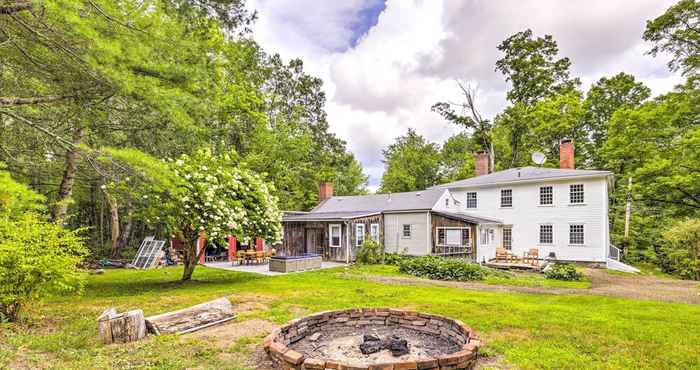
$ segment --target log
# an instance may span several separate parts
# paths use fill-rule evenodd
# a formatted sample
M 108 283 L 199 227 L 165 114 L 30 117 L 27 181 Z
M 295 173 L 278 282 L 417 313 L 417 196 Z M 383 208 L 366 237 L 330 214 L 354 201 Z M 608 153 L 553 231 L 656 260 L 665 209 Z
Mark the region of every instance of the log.
M 102 313 L 98 319 L 98 323 L 99 335 L 104 344 L 121 343 L 125 343 L 139 340 L 146 336 L 146 327 L 144 315 L 142 309 L 133 310 L 119 314 L 115 308 L 109 308 Z
M 145 318 L 150 332 L 157 335 L 169 333 L 185 334 L 229 321 L 235 318 L 233 307 L 228 299 L 224 298 L 220 298 L 215 300 L 176 311 L 153 316 Z

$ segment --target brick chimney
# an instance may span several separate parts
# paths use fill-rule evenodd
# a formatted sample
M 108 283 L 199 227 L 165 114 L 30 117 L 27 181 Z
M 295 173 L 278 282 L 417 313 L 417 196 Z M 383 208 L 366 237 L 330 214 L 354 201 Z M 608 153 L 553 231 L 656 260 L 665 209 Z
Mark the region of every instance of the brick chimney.
M 574 144 L 573 140 L 569 139 L 562 139 L 560 142 L 560 149 L 559 147 L 560 155 L 560 169 L 575 169 L 574 150 Z
M 485 175 L 489 173 L 489 157 L 487 153 L 483 152 L 477 152 L 475 155 L 475 176 Z
M 321 202 L 333 196 L 333 184 L 330 182 L 321 182 L 319 186 L 319 202 Z

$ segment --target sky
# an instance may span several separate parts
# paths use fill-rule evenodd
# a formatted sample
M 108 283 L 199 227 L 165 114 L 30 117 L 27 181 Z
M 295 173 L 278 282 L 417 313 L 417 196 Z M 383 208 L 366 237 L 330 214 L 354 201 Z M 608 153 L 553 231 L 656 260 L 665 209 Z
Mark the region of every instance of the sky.
M 501 74 L 493 70 L 501 55 L 496 46 L 511 34 L 530 28 L 536 36 L 551 34 L 558 43 L 560 56 L 570 57 L 572 64 L 572 76 L 581 78 L 584 91 L 599 78 L 623 72 L 631 74 L 651 88 L 654 95 L 665 93 L 682 81 L 681 77 L 668 71 L 666 57 L 645 55 L 651 46 L 641 39 L 646 21 L 660 15 L 676 1 L 669 0 L 386 0 L 248 0 L 248 8 L 258 10 L 258 19 L 253 28 L 253 38 L 269 53 L 278 53 L 286 60 L 301 58 L 307 72 L 323 79 L 328 101 L 326 107 L 331 131 L 347 142 L 348 148 L 360 162 L 369 178 L 369 189 L 375 191 L 379 185 L 384 168 L 381 151 L 411 127 L 430 141 L 440 143 L 461 130 L 429 109 L 438 101 L 460 101 L 457 79 L 478 87 L 477 104 L 485 118 L 492 118 L 506 107 L 506 93 L 509 87 Z

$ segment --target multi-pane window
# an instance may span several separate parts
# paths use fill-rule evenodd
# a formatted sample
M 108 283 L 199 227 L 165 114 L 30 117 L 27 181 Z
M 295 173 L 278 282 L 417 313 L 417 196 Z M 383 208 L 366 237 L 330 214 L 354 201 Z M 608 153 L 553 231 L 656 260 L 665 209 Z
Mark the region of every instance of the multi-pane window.
M 449 207 L 449 198 L 446 198 L 445 201 L 445 206 L 448 207 Z
M 379 224 L 371 224 L 370 227 L 370 234 L 372 239 L 376 241 L 379 241 Z
M 411 225 L 409 224 L 404 224 L 403 227 L 403 237 L 406 238 L 411 238 Z
M 580 245 L 584 244 L 584 224 L 569 224 L 569 244 L 576 245 Z
M 469 228 L 453 227 L 437 227 L 437 245 L 442 246 L 466 246 L 470 245 L 470 232 Z
M 570 203 L 573 204 L 579 204 L 584 203 L 584 185 L 582 184 L 571 184 L 570 187 Z
M 542 224 L 544 225 L 540 225 L 539 236 L 539 243 L 542 244 L 553 244 L 553 225 L 549 224 Z
M 543 186 L 539 188 L 539 204 L 542 205 L 552 205 L 553 203 L 553 187 L 551 186 Z
M 482 228 L 480 231 L 480 241 L 482 245 L 488 245 L 492 243 L 494 239 L 494 229 L 490 228 Z
M 336 224 L 332 225 L 330 225 L 330 246 L 333 247 L 340 247 L 341 243 L 341 226 Z
M 477 208 L 477 193 L 475 192 L 470 192 L 466 193 L 466 208 Z
M 365 225 L 363 224 L 356 224 L 356 246 L 360 246 L 364 243 L 365 233 Z
M 503 247 L 508 250 L 512 250 L 512 228 L 510 227 L 504 227 L 503 230 Z
M 501 207 L 512 207 L 513 201 L 513 194 L 512 189 L 502 189 L 500 195 Z

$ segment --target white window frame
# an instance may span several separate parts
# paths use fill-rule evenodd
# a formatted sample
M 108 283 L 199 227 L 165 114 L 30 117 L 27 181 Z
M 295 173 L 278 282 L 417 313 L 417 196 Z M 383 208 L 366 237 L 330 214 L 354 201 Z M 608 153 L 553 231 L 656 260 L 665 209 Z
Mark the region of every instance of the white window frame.
M 411 239 L 412 237 L 412 231 L 413 227 L 412 224 L 402 224 L 402 231 L 401 236 L 402 234 L 402 239 Z M 408 235 L 406 235 L 406 226 L 408 226 Z
M 507 188 L 509 189 L 500 189 L 500 208 L 513 208 L 513 189 L 511 188 Z M 504 205 L 503 201 L 504 199 L 504 191 L 510 191 L 510 205 Z
M 449 197 L 445 199 L 445 207 L 448 208 L 449 208 L 449 199 L 450 201 Z
M 477 209 L 478 207 L 478 196 L 477 192 L 467 192 L 466 195 L 466 200 L 465 205 L 466 209 Z M 470 207 L 470 195 L 472 195 L 473 194 L 474 207 Z
M 455 246 L 453 245 L 447 244 L 447 230 L 461 230 L 460 239 L 460 246 L 466 246 L 471 247 L 471 231 L 470 227 L 436 227 L 435 236 L 435 240 L 436 246 L 442 246 L 440 247 L 451 246 Z M 445 243 L 440 243 L 439 233 L 441 229 L 445 231 L 445 237 L 444 239 Z M 467 244 L 461 244 L 464 238 L 462 234 L 466 231 L 468 235 Z
M 554 206 L 554 186 L 552 185 L 543 185 L 539 187 L 538 194 L 538 205 L 540 206 L 544 206 L 549 207 Z M 542 203 L 542 189 L 544 189 L 545 188 L 550 188 L 551 190 L 551 202 L 549 203 Z
M 512 250 L 513 240 L 512 226 L 510 225 L 504 225 L 502 229 L 502 241 L 503 247 L 507 250 Z M 510 245 L 507 247 L 505 242 L 506 240 L 505 234 L 506 236 L 506 230 L 509 230 L 510 237 L 509 239 Z
M 538 244 L 541 245 L 553 245 L 554 243 L 555 238 L 554 231 L 554 225 L 550 223 L 546 223 L 548 224 L 539 224 L 538 227 Z M 551 229 L 551 242 L 543 242 L 542 239 L 542 227 L 545 226 L 549 226 Z
M 584 246 L 585 244 L 585 225 L 586 224 L 578 222 L 580 223 L 571 223 L 570 222 L 569 227 L 568 236 L 569 234 L 568 244 L 572 246 Z M 572 226 L 580 226 L 581 228 L 581 243 L 574 243 L 571 238 L 572 236 Z
M 330 224 L 329 227 L 329 247 L 336 248 L 337 248 L 341 247 L 342 243 L 342 225 L 340 224 Z M 333 244 L 333 229 L 335 228 L 337 227 L 339 232 L 338 235 L 338 244 L 336 245 Z
M 355 238 L 355 244 L 356 246 L 360 246 L 364 243 L 365 235 L 365 224 L 361 223 L 355 225 L 355 229 L 356 233 Z
M 578 183 L 576 184 L 570 184 L 569 187 L 569 204 L 572 205 L 581 205 L 585 204 L 585 185 L 582 183 Z M 576 186 L 580 186 L 581 187 L 580 196 L 580 201 L 573 202 L 574 198 L 573 188 Z
M 373 240 L 379 242 L 380 235 L 379 224 L 377 223 L 374 223 L 370 224 L 370 235 Z

